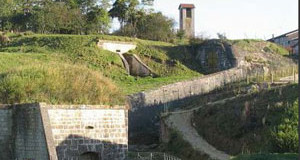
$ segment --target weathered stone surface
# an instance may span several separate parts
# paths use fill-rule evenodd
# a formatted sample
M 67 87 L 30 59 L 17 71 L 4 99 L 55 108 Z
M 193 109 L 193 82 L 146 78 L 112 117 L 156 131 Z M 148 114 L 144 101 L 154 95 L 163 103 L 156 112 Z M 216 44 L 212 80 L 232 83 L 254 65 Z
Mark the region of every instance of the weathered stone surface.
M 221 42 L 216 40 L 212 40 L 204 43 L 199 46 L 198 46 L 196 59 L 198 60 L 200 65 L 201 65 L 203 72 L 208 73 L 212 73 L 232 68 L 236 66 L 237 66 L 236 58 L 230 45 L 224 42 L 224 43 Z
M 128 42 L 114 41 L 109 41 L 99 40 L 98 44 L 97 44 L 99 48 L 100 48 L 111 51 L 112 52 L 114 52 L 120 54 L 126 53 L 131 50 L 134 50 L 136 47 L 137 46 L 133 43 Z
M 134 55 L 128 54 L 123 54 L 124 57 L 129 65 L 130 71 L 130 75 L 143 77 L 150 76 L 152 75 L 153 71 L 145 64 L 135 55 L 133 54 Z

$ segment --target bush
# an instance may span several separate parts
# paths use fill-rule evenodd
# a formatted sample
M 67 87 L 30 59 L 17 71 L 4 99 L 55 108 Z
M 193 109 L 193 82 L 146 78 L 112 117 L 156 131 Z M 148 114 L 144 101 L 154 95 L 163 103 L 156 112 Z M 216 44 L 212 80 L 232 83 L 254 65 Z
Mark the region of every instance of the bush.
M 277 126 L 272 132 L 272 137 L 274 150 L 279 153 L 290 152 L 296 153 L 298 150 L 298 145 L 299 147 L 298 140 L 298 101 L 296 101 L 292 107 L 291 109 L 286 109 L 284 114 L 289 115 L 288 118 L 284 118 L 282 121 L 282 123 Z
M 77 67 L 69 65 L 65 65 L 61 66 L 57 64 L 53 64 L 50 66 L 40 65 L 24 67 L 7 72 L 0 75 L 0 103 L 21 103 L 44 102 L 54 104 L 108 104 L 112 105 L 119 104 L 124 104 L 124 98 L 115 85 L 105 78 L 98 72 L 92 71 L 82 66 Z
M 24 35 L 31 35 L 35 34 L 31 31 L 28 31 L 24 32 Z
M 0 41 L 1 45 L 4 45 L 10 42 L 10 41 L 9 37 L 3 34 L 0 34 Z

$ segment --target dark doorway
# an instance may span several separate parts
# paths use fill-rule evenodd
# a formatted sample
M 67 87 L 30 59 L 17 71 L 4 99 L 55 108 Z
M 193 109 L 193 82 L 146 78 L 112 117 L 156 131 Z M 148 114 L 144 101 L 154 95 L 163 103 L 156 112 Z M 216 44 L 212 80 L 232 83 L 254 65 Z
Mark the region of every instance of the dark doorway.
M 98 153 L 92 152 L 88 152 L 81 154 L 79 158 L 81 160 L 101 160 L 101 158 Z

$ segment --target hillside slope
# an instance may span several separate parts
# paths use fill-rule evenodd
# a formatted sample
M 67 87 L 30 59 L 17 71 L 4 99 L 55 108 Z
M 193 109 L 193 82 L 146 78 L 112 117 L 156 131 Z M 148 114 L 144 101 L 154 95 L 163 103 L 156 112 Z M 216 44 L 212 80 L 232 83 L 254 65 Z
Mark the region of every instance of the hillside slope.
M 43 72 L 36 69 L 45 67 L 47 71 L 55 65 L 54 73 L 61 74 L 58 70 L 63 70 L 62 66 L 66 65 L 71 67 L 74 72 L 84 73 L 85 71 L 99 74 L 100 79 L 109 82 L 116 89 L 108 89 L 108 91 L 112 91 L 119 94 L 115 97 L 122 100 L 118 103 L 125 102 L 123 98 L 118 98 L 130 94 L 147 90 L 157 88 L 163 85 L 202 76 L 200 63 L 196 58 L 195 48 L 187 45 L 175 45 L 170 43 L 150 41 L 123 37 L 100 35 L 51 35 L 25 34 L 9 34 L 11 41 L 7 44 L 2 44 L 0 50 L 0 71 L 1 77 L 7 77 L 11 74 L 18 78 L 22 77 L 22 71 L 29 67 L 35 68 L 32 72 Z M 99 49 L 96 44 L 99 39 L 119 41 L 129 41 L 137 44 L 137 49 L 131 52 L 139 56 L 145 64 L 149 66 L 159 77 L 146 77 L 144 78 L 131 76 L 126 73 L 121 60 L 116 54 L 108 51 Z M 52 89 L 43 90 L 41 86 L 34 89 L 24 90 L 24 88 L 31 88 L 33 87 L 21 81 L 17 84 L 21 86 L 18 90 L 5 89 L 0 91 L 2 95 L 9 96 L 1 103 L 45 101 L 50 98 L 40 98 L 28 99 L 24 97 L 32 94 L 27 92 L 33 92 L 37 95 Z M 76 96 L 72 100 L 68 99 L 60 100 L 50 100 L 51 103 L 112 103 L 119 101 L 106 98 L 100 101 L 81 100 L 77 101 Z M 73 79 L 79 79 L 84 80 L 79 74 L 72 74 Z M 13 81 L 10 79 L 6 78 L 2 85 L 9 83 L 5 81 Z M 37 79 L 30 77 L 30 81 L 34 83 Z M 59 82 L 68 85 L 73 82 Z M 52 85 L 55 86 L 56 82 L 52 81 Z M 88 93 L 88 88 L 87 90 L 81 94 Z M 31 68 L 25 72 L 31 72 Z M 18 70 L 18 73 L 14 73 L 14 70 Z M 56 97 L 60 96 L 56 91 Z M 5 79 L 1 78 L 2 82 Z M 36 73 L 29 73 L 35 75 Z M 77 93 L 79 99 L 80 95 Z

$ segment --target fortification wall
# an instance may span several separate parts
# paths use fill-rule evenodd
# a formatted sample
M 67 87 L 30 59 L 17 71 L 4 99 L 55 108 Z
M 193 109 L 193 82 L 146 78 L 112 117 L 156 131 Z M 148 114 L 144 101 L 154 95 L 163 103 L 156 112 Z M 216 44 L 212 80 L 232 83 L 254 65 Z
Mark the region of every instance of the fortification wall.
M 225 71 L 219 72 L 202 77 L 187 81 L 184 81 L 164 86 L 159 88 L 159 89 L 142 92 L 135 94 L 129 96 L 129 100 L 131 108 L 133 112 L 140 107 L 154 106 L 182 99 L 193 96 L 207 93 L 219 87 L 221 87 L 227 84 L 241 80 L 246 78 L 247 74 L 246 70 L 242 68 L 234 68 Z
M 144 139 L 154 139 L 153 143 L 154 142 L 159 140 L 159 129 L 160 125 L 159 121 L 160 113 L 164 108 L 165 104 L 171 108 L 175 108 L 180 106 L 184 106 L 190 97 L 200 96 L 214 90 L 227 84 L 241 80 L 246 79 L 247 73 L 246 69 L 240 68 L 235 68 L 201 77 L 193 80 L 180 82 L 164 86 L 158 89 L 145 92 L 141 92 L 128 97 L 131 108 L 129 115 L 129 139 L 134 143 L 139 144 L 152 143 L 148 141 L 144 143 L 140 141 L 139 137 L 148 137 Z
M 129 114 L 129 135 L 130 141 L 137 142 L 136 138 L 147 135 L 149 140 L 152 138 L 158 140 L 159 128 L 160 125 L 159 120 L 160 113 L 164 108 L 166 106 L 173 108 L 186 105 L 190 98 L 200 96 L 208 93 L 227 84 L 246 79 L 248 70 L 241 65 L 238 64 L 238 57 L 233 51 L 232 47 L 228 44 L 213 40 L 196 47 L 196 57 L 205 73 L 210 73 L 215 72 L 215 73 L 191 80 L 184 81 L 160 87 L 159 89 L 142 92 L 128 96 L 128 100 L 131 107 Z
M 22 159 L 49 159 L 53 160 L 72 159 L 78 159 L 83 160 L 92 156 L 102 160 L 118 160 L 125 159 L 125 154 L 128 148 L 128 116 L 127 107 L 123 106 L 119 106 L 111 107 L 111 106 L 65 105 L 56 106 L 36 103 L 37 104 L 4 105 L 0 106 L 0 141 L 1 160 Z

